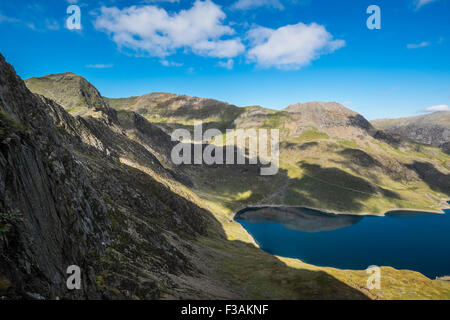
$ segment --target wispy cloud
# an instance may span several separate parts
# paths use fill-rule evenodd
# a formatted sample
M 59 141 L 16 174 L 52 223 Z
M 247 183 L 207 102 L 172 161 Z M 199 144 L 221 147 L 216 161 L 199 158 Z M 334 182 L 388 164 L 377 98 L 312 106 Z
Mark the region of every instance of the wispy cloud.
M 27 15 L 19 17 L 12 17 L 4 15 L 0 12 L 0 23 L 6 23 L 15 24 L 19 26 L 24 26 L 32 30 L 41 32 L 49 30 L 51 31 L 60 30 L 60 25 L 57 20 L 53 19 L 43 19 L 38 21 L 32 16 Z M 42 9 L 37 5 L 31 7 L 33 11 L 35 9 L 38 11 Z
M 15 22 L 19 22 L 19 20 L 15 18 L 6 16 L 1 13 L 0 14 L 0 23 L 4 22 L 8 22 L 10 23 Z
M 129 7 L 124 9 L 102 7 L 101 12 L 95 22 L 95 28 L 111 35 L 113 41 L 121 48 L 132 49 L 136 54 L 153 56 L 163 58 L 172 54 L 181 49 L 193 52 L 198 55 L 222 58 L 232 58 L 246 50 L 239 37 L 225 39 L 223 37 L 234 35 L 235 31 L 229 26 L 224 23 L 226 16 L 220 7 L 209 0 L 202 1 L 197 0 L 192 8 L 175 12 L 167 12 L 165 9 L 150 5 Z
M 425 109 L 426 112 L 430 112 L 445 111 L 450 111 L 450 106 L 448 105 L 434 105 L 436 106 L 432 106 Z
M 160 3 L 165 2 L 174 3 L 178 3 L 181 1 L 179 0 L 142 0 L 141 3 Z
M 260 7 L 267 7 L 276 9 L 280 10 L 284 10 L 284 7 L 280 0 L 237 0 L 231 7 L 232 9 L 239 10 L 245 10 L 254 9 Z
M 115 65 L 111 64 L 88 64 L 87 66 L 86 64 L 86 68 L 100 69 L 111 68 Z
M 301 23 L 293 25 L 289 25 L 275 29 L 260 27 L 253 28 L 248 33 L 248 39 L 252 48 L 249 51 L 247 55 L 249 60 L 254 62 L 263 67 L 275 67 L 281 69 L 298 69 L 306 65 L 310 64 L 313 60 L 318 59 L 321 55 L 334 52 L 336 50 L 345 46 L 345 40 L 333 40 L 333 36 L 326 30 L 324 26 L 314 23 L 308 25 Z
M 218 66 L 225 68 L 229 70 L 232 70 L 234 66 L 234 61 L 233 59 L 229 59 L 226 61 L 220 61 L 218 62 Z
M 422 7 L 432 2 L 437 1 L 435 0 L 414 0 L 415 9 L 418 10 Z
M 59 25 L 58 21 L 51 19 L 46 19 L 45 23 L 46 29 L 51 30 L 59 30 L 60 28 L 60 23 Z
M 292 4 L 297 5 L 302 5 L 302 6 L 310 4 L 312 0 L 237 0 L 231 5 L 231 9 L 236 10 L 249 10 L 264 7 L 271 9 L 284 10 L 286 5 Z
M 178 62 L 169 61 L 164 59 L 159 62 L 164 66 L 171 67 L 180 67 L 184 65 L 181 63 L 176 63 Z
M 422 42 L 417 44 L 407 44 L 407 48 L 410 49 L 414 49 L 426 47 L 430 45 L 430 43 L 425 41 Z

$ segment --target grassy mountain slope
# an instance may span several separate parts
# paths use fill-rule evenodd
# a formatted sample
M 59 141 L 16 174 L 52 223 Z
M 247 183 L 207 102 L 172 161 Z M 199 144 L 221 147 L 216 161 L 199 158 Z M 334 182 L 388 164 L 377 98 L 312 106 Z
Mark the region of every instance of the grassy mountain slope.
M 159 123 L 165 127 L 172 128 L 176 125 L 181 126 L 186 126 L 193 125 L 194 121 L 199 120 L 203 121 L 206 126 L 222 129 L 230 128 L 233 122 L 239 114 L 243 112 L 243 109 L 217 100 L 193 97 L 168 93 L 151 93 L 139 97 L 123 98 L 119 99 L 105 98 L 106 101 L 113 107 L 119 110 L 125 110 L 134 111 L 143 116 L 151 122 Z
M 247 203 L 258 204 L 280 204 L 303 205 L 346 213 L 381 213 L 392 208 L 408 208 L 432 210 L 436 211 L 443 207 L 450 194 L 449 178 L 450 157 L 437 148 L 416 144 L 373 128 L 369 122 L 360 115 L 336 103 L 314 102 L 290 106 L 284 110 L 278 111 L 257 107 L 249 108 L 235 120 L 235 127 L 239 129 L 258 128 L 275 128 L 280 130 L 281 139 L 280 152 L 280 173 L 271 180 L 277 186 L 276 191 L 259 192 L 251 188 L 246 189 L 244 185 L 231 188 L 242 194 L 247 194 L 249 198 L 231 204 L 231 208 L 240 208 Z M 428 179 L 423 178 L 428 175 Z
M 46 298 L 96 299 L 101 298 L 130 299 L 232 297 L 237 295 L 225 285 L 211 276 L 210 271 L 202 265 L 201 251 L 195 247 L 194 239 L 202 234 L 207 236 L 211 229 L 219 229 L 219 225 L 209 213 L 151 176 L 170 179 L 172 173 L 165 169 L 151 153 L 140 144 L 123 134 L 117 124 L 109 121 L 107 113 L 98 117 L 74 118 L 55 102 L 30 92 L 0 55 L 0 126 L 1 130 L 0 171 L 1 182 L 0 205 L 0 256 L 0 295 L 15 298 L 41 299 Z M 66 287 L 66 268 L 74 263 L 82 269 L 82 290 L 68 291 Z M 124 164 L 124 155 L 128 155 L 128 160 L 146 167 L 149 173 Z
M 73 73 L 67 72 L 67 73 L 47 75 L 47 76 L 26 79 L 25 82 L 28 88 L 35 93 L 43 95 L 48 98 L 53 100 L 59 104 L 64 106 L 67 111 L 74 115 L 82 115 L 97 110 L 106 108 L 106 104 L 95 87 L 90 84 L 87 80 Z M 54 89 L 58 87 L 58 91 Z M 59 83 L 63 85 L 58 86 Z
M 227 209 L 234 210 L 250 204 L 280 204 L 303 205 L 347 213 L 381 213 L 389 209 L 400 208 L 423 209 L 437 211 L 444 205 L 444 200 L 450 196 L 450 188 L 447 181 L 450 167 L 449 157 L 438 149 L 430 146 L 419 145 L 385 132 L 376 129 L 362 116 L 338 103 L 314 102 L 296 104 L 279 111 L 263 108 L 258 106 L 241 108 L 214 100 L 163 93 L 153 93 L 142 96 L 120 99 L 104 99 L 118 110 L 119 128 L 153 154 L 165 168 L 170 168 L 179 177 L 190 177 L 185 179 L 190 189 L 206 201 L 211 201 Z M 187 165 L 174 167 L 170 160 L 170 150 L 173 145 L 168 136 L 174 128 L 186 128 L 192 131 L 194 119 L 203 121 L 205 130 L 210 127 L 222 130 L 256 128 L 279 129 L 281 137 L 279 174 L 272 177 L 260 177 L 258 168 L 251 166 L 211 166 Z M 75 101 L 81 99 L 71 95 L 81 92 L 74 88 L 74 81 L 54 80 L 51 91 L 65 93 L 63 101 Z M 147 128 L 149 134 L 142 133 L 130 119 L 141 119 L 139 123 Z M 34 78 L 34 86 L 41 87 L 40 82 L 48 84 L 48 77 Z M 70 105 L 62 105 L 70 111 Z M 424 179 L 425 174 L 433 178 Z M 156 140 L 153 133 L 158 132 Z M 94 87 L 89 83 L 85 87 Z
M 8 64 L 0 56 L 1 137 L 2 141 L 0 175 L 2 179 L 0 252 L 4 259 L 0 260 L 0 294 L 7 297 L 36 299 L 51 298 L 126 298 L 130 299 L 181 298 L 238 298 L 253 297 L 254 293 L 241 285 L 235 285 L 221 269 L 225 259 L 231 257 L 231 251 L 243 248 L 269 262 L 273 260 L 280 273 L 291 269 L 252 245 L 228 239 L 222 225 L 203 202 L 164 168 L 144 145 L 120 132 L 123 122 L 119 114 L 119 124 L 110 122 L 103 117 L 73 117 L 53 101 L 30 93 Z M 321 271 L 294 270 L 293 274 L 302 279 L 307 273 L 309 283 L 316 287 L 330 287 L 320 298 L 365 298 L 365 294 Z M 76 263 L 82 268 L 83 291 L 69 291 L 65 288 L 66 266 Z M 297 293 L 294 287 L 285 289 L 283 296 L 287 298 L 306 298 L 314 296 L 308 291 Z M 267 286 L 276 286 L 274 279 L 261 280 Z M 231 245 L 230 249 L 218 250 L 208 243 L 221 246 Z M 273 291 L 263 293 L 268 298 L 274 298 Z M 127 121 L 127 127 L 137 122 Z
M 170 244 L 175 246 L 193 266 L 190 273 L 176 273 L 171 270 L 161 276 L 153 273 L 168 262 L 157 257 L 160 265 L 153 265 L 152 275 L 161 290 L 160 297 L 182 297 L 190 294 L 187 288 L 192 287 L 194 297 L 212 296 L 250 298 L 421 298 L 434 297 L 449 298 L 450 287 L 447 281 L 428 279 L 415 272 L 383 268 L 383 276 L 389 284 L 378 291 L 369 292 L 364 289 L 367 276 L 364 271 L 348 271 L 311 266 L 294 259 L 277 258 L 258 249 L 243 228 L 231 219 L 234 211 L 244 206 L 259 204 L 288 204 L 307 205 L 335 211 L 379 213 L 387 209 L 401 206 L 434 209 L 440 208 L 442 198 L 447 197 L 448 156 L 431 147 L 422 147 L 395 139 L 372 128 L 361 116 L 335 105 L 309 104 L 304 112 L 301 106 L 278 111 L 257 107 L 239 108 L 216 102 L 210 105 L 198 98 L 180 97 L 167 94 L 156 94 L 143 100 L 137 109 L 137 98 L 109 101 L 116 109 L 117 122 L 104 121 L 104 117 L 95 118 L 87 114 L 74 119 L 88 129 L 75 131 L 79 125 L 63 122 L 56 125 L 76 139 L 80 137 L 92 152 L 76 151 L 98 176 L 96 187 L 113 196 L 104 200 L 108 205 L 108 214 L 121 213 L 115 223 L 118 241 L 113 253 L 117 260 L 107 261 L 112 268 L 125 253 L 128 258 L 120 269 L 135 259 L 149 257 L 154 243 L 148 247 L 148 231 L 139 227 L 147 212 L 158 211 L 158 205 L 153 205 L 152 191 L 157 193 L 163 203 L 173 201 L 175 207 L 153 217 Z M 280 172 L 276 176 L 261 177 L 257 166 L 245 165 L 210 166 L 202 165 L 173 166 L 167 159 L 172 145 L 164 130 L 179 127 L 191 128 L 193 119 L 205 120 L 214 126 L 218 123 L 231 128 L 263 127 L 280 129 L 282 133 Z M 193 215 L 204 217 L 206 230 L 191 238 L 183 232 L 186 217 Z M 108 288 L 113 277 L 102 276 Z M 319 111 L 324 115 L 315 120 L 311 117 Z M 186 214 L 178 218 L 177 213 L 184 210 Z M 54 82 L 56 91 L 62 82 Z M 219 110 L 221 105 L 232 112 Z M 124 224 L 129 228 L 122 236 Z M 114 161 L 103 162 L 111 156 Z M 149 206 L 140 206 L 143 200 Z M 173 225 L 160 224 L 161 220 Z M 154 187 L 162 184 L 165 188 Z M 225 113 L 225 121 L 220 117 Z M 160 114 L 165 116 L 155 120 Z

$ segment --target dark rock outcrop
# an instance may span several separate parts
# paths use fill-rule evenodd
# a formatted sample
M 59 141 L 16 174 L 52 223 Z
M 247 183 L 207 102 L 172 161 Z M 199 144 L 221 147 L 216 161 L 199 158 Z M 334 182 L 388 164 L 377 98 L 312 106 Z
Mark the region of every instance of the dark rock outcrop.
M 214 223 L 205 211 L 140 170 L 123 164 L 120 159 L 125 156 L 162 177 L 177 176 L 168 169 L 142 144 L 128 137 L 119 123 L 116 112 L 107 106 L 94 116 L 74 117 L 53 101 L 31 93 L 0 54 L 0 291 L 0 295 L 12 298 L 44 299 L 65 298 L 74 299 L 119 298 L 152 299 L 161 297 L 161 292 L 172 297 L 183 297 L 183 292 L 188 290 L 191 297 L 215 296 L 187 287 L 184 282 L 177 282 L 176 277 L 201 275 L 191 257 L 194 252 L 189 240 L 199 234 L 206 234 L 206 222 Z M 83 270 L 81 290 L 67 290 L 67 267 L 75 264 Z M 162 134 L 159 129 L 151 131 L 139 118 L 131 120 L 137 124 L 143 139 L 162 139 L 154 134 Z
M 409 139 L 418 143 L 432 145 L 436 147 L 440 147 L 446 153 L 448 143 L 450 142 L 450 111 L 441 111 L 428 114 L 405 118 L 391 119 L 381 119 L 372 121 L 372 124 L 376 127 L 386 131 Z
M 29 93 L 22 81 L 16 76 L 13 70 L 0 55 L 0 92 L 1 126 L 0 161 L 0 209 L 4 222 L 10 220 L 8 229 L 4 233 L 0 248 L 1 257 L 0 272 L 14 287 L 14 294 L 48 297 L 65 296 L 76 298 L 86 297 L 95 298 L 100 296 L 95 287 L 95 274 L 89 261 L 89 254 L 101 255 L 104 250 L 102 243 L 108 241 L 107 226 L 107 210 L 101 197 L 91 185 L 86 171 L 68 150 L 62 146 L 62 140 L 54 127 L 49 112 L 61 112 L 55 104 L 49 108 L 45 101 Z M 74 263 L 84 269 L 82 290 L 68 292 L 66 286 L 66 268 Z

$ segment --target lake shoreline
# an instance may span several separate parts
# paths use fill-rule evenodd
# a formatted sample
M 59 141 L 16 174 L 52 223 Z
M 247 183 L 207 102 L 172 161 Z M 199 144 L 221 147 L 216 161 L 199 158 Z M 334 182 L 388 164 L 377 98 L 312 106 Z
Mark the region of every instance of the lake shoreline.
M 318 211 L 325 214 L 338 215 L 350 215 L 364 217 L 387 217 L 388 214 L 399 211 L 412 212 L 418 212 L 426 214 L 432 214 L 443 215 L 447 213 L 443 210 L 450 210 L 450 204 L 448 200 L 444 202 L 448 205 L 439 210 L 426 210 L 414 209 L 398 208 L 390 209 L 378 214 L 358 213 L 347 213 L 339 212 L 331 210 L 326 210 L 305 206 L 297 205 L 299 206 L 281 205 L 252 205 L 244 207 L 238 210 L 233 213 L 233 222 L 238 223 L 252 240 L 253 244 L 258 248 L 264 251 L 258 242 L 253 235 L 236 220 L 236 216 L 242 212 L 242 213 L 249 209 L 272 208 L 297 208 L 313 210 Z M 449 277 L 448 275 L 442 276 L 436 276 L 435 279 L 425 275 L 419 271 L 404 269 L 407 270 L 413 271 L 421 273 L 424 276 L 431 280 L 440 280 L 445 279 L 447 282 Z M 280 258 L 288 258 L 297 260 L 303 263 L 307 263 L 299 258 L 291 257 L 287 257 L 280 255 L 273 254 L 269 253 L 275 257 Z M 309 263 L 314 266 L 321 267 L 321 266 Z M 344 268 L 339 270 L 345 270 Z M 355 268 L 350 270 L 356 270 Z
M 237 210 L 233 212 L 232 219 L 234 221 L 237 214 L 244 210 L 251 208 L 281 208 L 285 207 L 294 208 L 300 208 L 318 211 L 328 214 L 341 215 L 371 216 L 375 216 L 382 217 L 391 212 L 400 211 L 420 212 L 432 214 L 445 214 L 445 210 L 450 209 L 450 204 L 438 210 L 411 209 L 407 208 L 394 208 L 386 210 L 380 213 L 370 213 L 360 212 L 362 213 L 346 212 L 348 213 L 333 210 L 323 209 L 308 206 L 300 205 L 248 205 Z M 447 204 L 450 200 L 444 200 Z

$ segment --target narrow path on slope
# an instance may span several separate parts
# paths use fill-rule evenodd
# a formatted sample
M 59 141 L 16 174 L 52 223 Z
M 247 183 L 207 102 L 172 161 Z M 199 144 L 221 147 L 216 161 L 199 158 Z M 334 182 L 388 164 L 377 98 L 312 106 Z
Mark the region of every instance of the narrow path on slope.
M 285 198 L 286 190 L 289 184 L 290 179 L 287 175 L 285 183 L 278 189 L 260 201 L 259 200 L 258 205 L 264 204 L 268 204 L 268 202 L 278 196 L 280 196 L 280 202 L 283 203 Z

